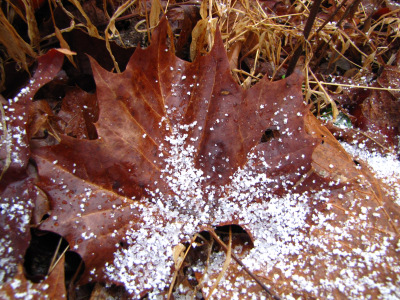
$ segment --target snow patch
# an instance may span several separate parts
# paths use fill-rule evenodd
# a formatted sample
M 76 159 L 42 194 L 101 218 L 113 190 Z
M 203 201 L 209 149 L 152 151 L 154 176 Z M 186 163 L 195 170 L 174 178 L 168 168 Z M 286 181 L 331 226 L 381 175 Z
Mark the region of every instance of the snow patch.
M 400 162 L 395 155 L 391 153 L 384 155 L 377 152 L 372 152 L 367 149 L 364 144 L 350 144 L 345 142 L 341 142 L 342 147 L 351 155 L 352 155 L 354 159 L 359 160 L 366 162 L 369 167 L 374 174 L 386 184 L 386 186 L 383 186 L 385 192 L 395 199 L 395 203 L 400 206 Z

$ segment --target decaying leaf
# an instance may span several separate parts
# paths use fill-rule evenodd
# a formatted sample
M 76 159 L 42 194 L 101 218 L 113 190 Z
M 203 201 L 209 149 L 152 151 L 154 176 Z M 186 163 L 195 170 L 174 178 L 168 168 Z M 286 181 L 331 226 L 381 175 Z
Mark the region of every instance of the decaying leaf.
M 17 265 L 22 263 L 25 252 L 29 244 L 30 238 L 30 219 L 35 202 L 35 192 L 32 180 L 28 179 L 12 183 L 1 190 L 0 207 L 0 283 L 4 282 L 15 274 Z
M 23 271 L 22 265 L 18 265 L 18 271 L 17 275 L 5 284 L 0 286 L 0 295 L 1 299 L 30 299 L 34 300 L 38 299 L 66 299 L 66 291 L 64 279 L 64 257 L 62 257 L 53 271 L 40 283 L 33 283 L 25 278 Z
M 36 192 L 33 179 L 28 177 L 28 163 L 30 155 L 28 131 L 29 115 L 29 107 L 36 92 L 45 84 L 53 79 L 61 67 L 63 60 L 63 55 L 57 51 L 53 50 L 38 58 L 37 70 L 27 86 L 20 91 L 15 97 L 1 103 L 2 111 L 0 133 L 1 131 L 0 152 L 0 168 L 1 172 L 0 181 L 0 225 L 1 229 L 0 234 L 0 282 L 4 281 L 16 271 L 16 265 L 22 261 L 24 255 L 30 239 L 29 223 L 33 208 L 35 204 Z
M 195 232 L 196 225 L 223 223 L 222 199 L 239 207 L 241 199 L 238 191 L 250 189 L 249 193 L 254 193 L 252 201 L 262 201 L 266 193 L 285 194 L 285 190 L 294 185 L 309 168 L 311 154 L 314 148 L 314 140 L 305 133 L 302 116 L 308 108 L 303 103 L 300 88 L 301 78 L 298 74 L 276 84 L 264 81 L 248 91 L 242 91 L 232 78 L 223 45 L 219 39 L 211 54 L 200 58 L 193 64 L 178 59 L 166 48 L 167 28 L 165 22 L 155 34 L 152 46 L 145 50 L 137 49 L 123 74 L 110 74 L 93 62 L 100 113 L 99 120 L 96 124 L 99 139 L 92 141 L 64 137 L 62 143 L 54 147 L 36 150 L 35 156 L 41 178 L 40 187 L 49 194 L 53 202 L 53 219 L 41 228 L 59 231 L 83 257 L 90 271 L 101 278 L 105 276 L 104 262 L 111 262 L 119 244 L 131 244 L 125 233 L 135 227 L 132 239 L 144 239 L 142 235 L 134 238 L 140 227 L 148 227 L 149 213 L 141 210 L 150 210 L 161 224 L 150 226 L 163 240 L 163 235 L 173 235 L 177 242 L 182 239 L 176 230 L 182 230 L 188 237 Z M 260 143 L 265 130 L 277 132 L 277 138 Z M 246 164 L 254 170 L 253 182 L 246 182 L 239 178 L 247 175 Z M 135 245 L 139 247 L 152 247 L 151 242 L 143 245 L 138 241 Z M 238 216 L 231 215 L 226 221 L 237 222 Z M 262 190 L 258 191 L 253 186 L 262 185 Z M 186 223 L 189 228 L 179 228 Z M 166 284 L 164 279 L 157 284 Z M 288 111 L 298 111 L 293 115 Z
M 279 295 L 311 297 L 337 297 L 390 296 L 400 292 L 395 283 L 399 281 L 398 228 L 399 207 L 385 204 L 394 200 L 390 197 L 382 198 L 336 141 L 318 124 L 309 119 L 301 94 L 302 77 L 296 73 L 282 81 L 270 82 L 265 79 L 244 92 L 232 79 L 226 54 L 218 32 L 212 51 L 207 55 L 197 57 L 193 64 L 177 59 L 168 47 L 167 23 L 165 18 L 153 33 L 152 44 L 145 50 L 137 49 L 124 72 L 119 74 L 109 73 L 92 60 L 93 73 L 96 81 L 99 116 L 96 126 L 98 138 L 94 140 L 77 139 L 64 135 L 60 144 L 34 150 L 33 156 L 38 168 L 40 188 L 48 195 L 52 208 L 51 217 L 39 228 L 57 232 L 67 239 L 72 249 L 81 255 L 86 267 L 81 282 L 96 280 L 123 284 L 132 297 L 139 298 L 149 291 L 153 296 L 166 291 L 173 276 L 173 251 L 175 246 L 188 241 L 205 226 L 236 224 L 246 229 L 255 245 L 243 258 L 243 262 Z M 232 280 L 222 280 L 215 293 L 228 291 L 228 296 L 233 294 Z M 342 160 L 318 160 L 313 156 L 324 148 L 328 157 L 340 153 Z M 336 163 L 344 174 L 335 174 Z
M 400 84 L 400 62 L 393 66 L 384 66 L 382 72 L 378 78 L 368 83 L 369 89 L 364 89 L 358 88 L 351 80 L 340 78 L 335 78 L 338 82 L 342 82 L 346 84 L 350 83 L 349 87 L 343 87 L 343 93 L 335 97 L 352 121 L 349 126 L 336 126 L 333 124 L 328 124 L 329 129 L 334 133 L 337 138 L 350 142 L 352 140 L 365 145 L 372 150 L 382 152 L 389 152 L 398 148 L 399 142 L 399 136 L 400 120 L 397 115 L 400 109 L 400 104 L 398 100 Z
M 87 93 L 77 88 L 73 88 L 68 90 L 60 111 L 57 116 L 62 119 L 64 127 L 63 131 L 66 134 L 77 138 L 94 139 L 97 135 L 96 130 L 93 124 L 98 119 L 98 111 L 96 95 Z
M 2 123 L 1 129 L 2 137 L 0 145 L 1 171 L 2 186 L 5 186 L 8 182 L 20 179 L 27 175 L 25 174 L 30 154 L 29 145 L 29 138 L 27 134 L 29 115 L 29 107 L 37 91 L 44 85 L 52 80 L 56 76 L 60 69 L 63 62 L 63 54 L 55 50 L 50 50 L 47 54 L 38 58 L 38 65 L 35 73 L 27 86 L 21 89 L 20 93 L 13 98 L 6 101 L 2 104 L 4 110 L 4 114 L 1 119 Z

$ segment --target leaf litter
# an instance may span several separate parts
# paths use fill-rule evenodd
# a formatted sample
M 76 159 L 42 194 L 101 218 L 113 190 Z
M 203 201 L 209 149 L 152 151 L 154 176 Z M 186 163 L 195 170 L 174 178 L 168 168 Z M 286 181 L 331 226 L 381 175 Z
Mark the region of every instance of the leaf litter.
M 27 134 L 29 116 L 28 112 L 28 108 L 36 92 L 44 85 L 53 79 L 61 67 L 63 60 L 63 55 L 55 50 L 50 50 L 47 55 L 39 58 L 38 63 L 37 71 L 26 87 L 22 88 L 20 92 L 6 103 L 3 102 L 0 104 L 4 113 L 1 119 L 1 128 L 2 138 L 0 144 L 1 166 L 1 179 L 0 188 L 1 192 L 0 213 L 0 219 L 2 231 L 0 233 L 0 264 L 1 268 L 0 275 L 1 280 L 4 281 L 14 274 L 19 263 L 21 263 L 30 239 L 30 220 L 35 203 L 36 195 L 36 191 L 33 179 L 26 176 L 30 154 L 28 132 Z
M 205 225 L 239 224 L 249 233 L 254 243 L 254 248 L 242 256 L 243 261 L 278 294 L 289 298 L 293 295 L 360 298 L 366 296 L 388 298 L 399 293 L 395 283 L 399 281 L 398 251 L 398 208 L 390 205 L 394 198 L 381 198 L 375 185 L 358 170 L 349 157 L 344 156 L 343 167 L 339 161 L 324 162 L 315 158 L 315 153 L 321 154 L 322 145 L 318 145 L 314 152 L 310 170 L 310 156 L 317 142 L 305 137 L 305 142 L 296 144 L 299 154 L 292 157 L 293 149 L 284 153 L 286 137 L 299 134 L 283 125 L 292 124 L 292 108 L 272 110 L 278 117 L 269 124 L 264 124 L 256 139 L 246 139 L 246 151 L 232 151 L 240 154 L 238 158 L 234 155 L 219 156 L 221 146 L 213 138 L 196 143 L 199 131 L 208 132 L 202 136 L 212 135 L 228 119 L 224 112 L 218 116 L 219 106 L 206 127 L 199 119 L 182 121 L 182 109 L 173 100 L 171 104 L 151 107 L 160 115 L 150 128 L 160 130 L 159 135 L 149 134 L 148 127 L 135 126 L 137 134 L 128 138 L 146 158 L 156 159 L 142 164 L 127 159 L 125 151 L 114 151 L 125 145 L 116 139 L 109 140 L 115 146 L 108 148 L 98 142 L 110 136 L 107 131 L 119 134 L 126 132 L 130 127 L 124 127 L 125 120 L 103 114 L 105 122 L 98 122 L 99 140 L 90 145 L 64 136 L 62 143 L 51 150 L 35 149 L 34 153 L 39 167 L 40 183 L 54 202 L 51 218 L 41 227 L 64 233 L 70 243 L 84 258 L 87 269 L 81 281 L 95 279 L 123 283 L 133 295 L 142 295 L 150 290 L 153 297 L 169 285 L 173 268 L 172 251 L 174 245 L 188 240 Z M 200 82 L 182 72 L 179 83 L 171 84 L 171 96 L 191 97 L 197 92 L 189 87 Z M 231 282 L 223 279 L 215 293 L 223 297 L 237 297 L 240 289 L 234 289 Z M 237 131 L 224 127 L 220 131 L 234 144 L 239 139 Z M 146 107 L 134 116 L 144 124 L 147 116 L 154 116 Z M 140 82 L 140 75 L 126 73 L 140 89 L 146 87 L 146 82 Z M 265 128 L 265 134 L 273 132 L 273 138 L 256 146 Z M 168 67 L 171 73 L 182 71 L 182 63 Z M 98 94 L 113 99 L 100 85 Z M 224 253 L 214 254 L 217 261 L 224 262 Z M 315 123 L 309 131 L 319 140 Z M 119 111 L 122 115 L 130 103 L 126 100 Z M 305 158 L 292 169 L 290 165 L 303 155 Z M 110 106 L 100 106 L 103 111 L 114 109 L 115 101 Z M 227 88 L 221 91 L 220 95 L 230 95 L 233 91 Z M 322 272 L 315 270 L 315 265 L 323 265 L 327 268 Z M 94 229 L 95 224 L 103 224 L 110 216 L 111 222 Z M 338 168 L 347 170 L 339 177 L 335 172 Z M 323 138 L 324 143 L 337 147 L 333 142 Z M 105 79 L 112 76 L 97 69 Z M 154 178 L 161 178 L 157 184 L 149 185 Z M 96 253 L 110 248 L 114 251 L 102 254 Z M 106 81 L 107 86 L 119 81 L 114 79 Z M 101 210 L 104 215 L 96 216 L 95 210 Z M 64 201 L 72 208 L 61 208 Z M 208 149 L 198 156 L 198 149 Z M 304 116 L 306 108 L 296 114 Z M 148 142 L 140 145 L 139 137 Z M 93 163 L 87 162 L 94 157 L 99 157 Z M 119 96 L 118 101 L 124 100 L 126 95 Z M 269 106 L 261 103 L 259 110 Z M 78 229 L 76 233 L 70 233 L 71 228 Z M 126 264 L 126 254 L 132 264 Z M 261 148 L 270 145 L 267 152 Z M 199 159 L 208 155 L 210 160 Z M 253 285 L 246 280 L 245 286 Z M 70 160 L 62 155 L 76 158 Z M 103 270 L 105 261 L 108 268 Z M 283 114 L 290 111 L 289 117 Z
M 400 293 L 396 283 L 399 279 L 398 232 L 398 207 L 380 201 L 373 187 L 356 168 L 351 158 L 342 149 L 344 159 L 334 164 L 311 159 L 312 152 L 327 145 L 341 149 L 334 138 L 326 138 L 319 145 L 318 123 L 305 125 L 307 106 L 303 104 L 300 88 L 301 77 L 295 74 L 284 80 L 273 83 L 261 82 L 246 92 L 241 91 L 230 77 L 229 64 L 217 38 L 212 52 L 191 64 L 177 59 L 166 47 L 167 28 L 165 22 L 153 34 L 153 43 L 145 50 L 137 50 L 125 72 L 118 74 L 108 73 L 92 61 L 96 81 L 100 115 L 96 126 L 99 136 L 98 140 L 77 140 L 63 135 L 60 145 L 33 150 L 40 180 L 38 184 L 49 196 L 53 209 L 51 217 L 41 225 L 42 229 L 58 232 L 66 238 L 72 248 L 82 256 L 86 266 L 81 282 L 96 280 L 123 284 L 132 297 L 140 297 L 147 293 L 150 298 L 160 295 L 169 287 L 173 272 L 173 250 L 176 245 L 188 241 L 206 226 L 237 224 L 244 228 L 253 241 L 254 248 L 241 258 L 248 268 L 262 278 L 275 294 L 289 298 L 297 294 L 335 299 L 343 294 L 354 299 L 368 295 L 385 299 Z M 221 297 L 237 297 L 238 290 L 233 288 L 231 282 L 222 279 L 215 293 Z M 260 139 L 266 129 L 278 131 L 278 136 L 262 143 Z M 215 62 L 217 72 L 208 69 L 207 59 Z M 335 176 L 334 169 L 341 164 L 342 177 Z M 212 78 L 208 88 L 197 87 L 199 83 L 203 84 Z M 278 93 L 284 85 L 284 95 Z M 286 116 L 285 111 L 297 112 Z M 148 55 L 154 59 L 142 59 Z

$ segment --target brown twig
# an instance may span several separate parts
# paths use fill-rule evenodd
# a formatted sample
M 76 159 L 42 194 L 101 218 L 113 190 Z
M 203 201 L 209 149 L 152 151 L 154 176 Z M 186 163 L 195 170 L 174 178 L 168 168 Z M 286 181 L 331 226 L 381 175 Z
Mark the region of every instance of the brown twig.
M 348 0 L 343 0 L 341 3 L 329 17 L 317 30 L 313 35 L 314 36 L 318 34 L 326 25 L 327 24 L 333 20 L 333 19 L 342 7 L 346 4 Z
M 322 0 L 315 0 L 311 8 L 310 13 L 303 31 L 304 40 L 307 40 L 311 31 L 313 25 L 320 6 Z M 286 73 L 286 77 L 290 75 L 294 70 L 296 66 L 298 60 L 303 50 L 302 47 L 302 42 L 300 41 L 297 46 L 290 62 Z
M 274 299 L 276 300 L 280 300 L 280 297 L 277 296 L 272 294 L 266 285 L 258 279 L 254 273 L 250 271 L 240 259 L 232 252 L 231 251 L 231 256 L 248 274 L 251 277 L 259 284 L 266 293 Z M 215 232 L 213 228 L 207 228 L 210 234 L 213 238 L 224 250 L 226 253 L 229 250 L 227 246 L 218 236 Z

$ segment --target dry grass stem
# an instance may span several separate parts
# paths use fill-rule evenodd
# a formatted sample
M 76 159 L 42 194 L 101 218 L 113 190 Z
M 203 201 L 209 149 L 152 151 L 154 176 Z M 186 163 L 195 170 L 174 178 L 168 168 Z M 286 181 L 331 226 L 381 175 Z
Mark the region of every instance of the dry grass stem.
M 28 57 L 36 58 L 36 53 L 33 49 L 32 46 L 25 42 L 12 25 L 8 20 L 0 8 L 0 44 L 4 45 L 7 51 L 8 56 L 12 58 L 15 62 L 19 64 L 28 72 Z
M 246 273 L 260 285 L 267 294 L 273 298 L 273 299 L 278 300 L 281 298 L 277 296 L 272 294 L 266 285 L 259 280 L 246 266 L 235 254 L 231 252 L 231 257 L 244 269 Z M 221 240 L 215 232 L 213 228 L 207 228 L 208 231 L 212 237 L 224 250 L 227 253 L 229 250 L 228 246 Z
M 196 234 L 191 240 L 189 245 L 187 248 L 182 244 L 178 244 L 178 245 L 174 247 L 173 252 L 175 267 L 174 275 L 173 276 L 168 293 L 167 300 L 171 299 L 171 297 L 176 281 L 179 272 L 182 268 L 184 262 L 189 252 L 192 247 L 193 242 L 194 243 L 198 236 L 198 234 Z M 183 251 L 185 253 L 182 255 Z
M 105 35 L 106 47 L 113 61 L 115 69 L 119 73 L 121 72 L 118 64 L 112 52 L 109 39 L 114 36 L 117 35 L 119 36 L 118 31 L 115 25 L 116 19 L 120 16 L 126 11 L 134 4 L 135 4 L 137 0 L 130 0 L 128 1 L 127 1 L 116 10 L 110 20 L 105 30 Z
M 225 273 L 228 268 L 232 258 L 231 253 L 232 255 L 232 231 L 230 226 L 229 228 L 229 241 L 226 252 L 226 258 L 221 270 L 217 277 L 215 282 L 211 288 L 206 298 L 206 300 L 210 299 L 214 291 L 220 282 Z
M 391 92 L 389 91 L 396 91 L 396 92 L 400 91 L 400 89 L 392 88 L 386 88 L 370 86 L 355 85 L 349 84 L 334 83 L 330 82 L 316 81 L 309 81 L 309 83 L 317 84 L 318 83 L 322 85 L 334 86 L 343 87 L 355 88 L 362 89 L 379 90 Z
M 32 4 L 32 0 L 22 0 L 23 3 L 25 8 L 25 12 L 26 20 L 28 27 L 28 34 L 30 41 L 31 46 L 35 49 L 39 51 L 40 45 L 40 35 L 38 26 L 36 20 L 34 8 Z
M 78 0 L 69 0 L 79 11 L 81 13 L 85 20 L 89 35 L 97 38 L 101 38 L 96 27 L 95 27 L 86 13 Z
M 328 105 L 328 102 L 331 106 L 332 108 L 332 112 L 333 120 L 334 122 L 339 114 L 336 104 L 332 99 L 326 90 L 322 85 L 313 72 L 309 68 L 309 72 L 312 76 L 313 77 L 322 93 L 320 93 L 320 94 Z

